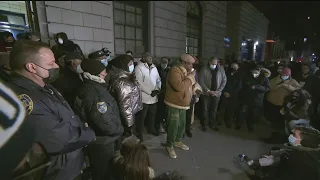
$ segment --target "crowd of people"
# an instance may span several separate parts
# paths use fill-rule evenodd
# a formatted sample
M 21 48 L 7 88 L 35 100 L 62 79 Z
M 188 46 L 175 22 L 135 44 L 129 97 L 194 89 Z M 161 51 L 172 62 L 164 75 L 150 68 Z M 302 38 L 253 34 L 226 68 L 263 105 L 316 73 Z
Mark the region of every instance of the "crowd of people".
M 319 80 L 318 64 L 308 62 L 241 62 L 234 60 L 222 60 L 213 56 L 205 63 L 191 54 L 182 54 L 179 59 L 173 60 L 168 57 L 162 57 L 159 64 L 155 62 L 151 53 L 145 51 L 139 61 L 135 62 L 132 51 L 129 50 L 124 54 L 111 58 L 110 51 L 105 48 L 91 53 L 86 57 L 79 46 L 70 40 L 64 32 L 54 35 L 56 44 L 52 47 L 42 41 L 39 33 L 29 33 L 19 36 L 16 41 L 10 33 L 5 33 L 1 51 L 10 53 L 10 59 L 0 67 L 0 81 L 13 91 L 24 106 L 24 111 L 16 102 L 16 97 L 5 95 L 3 101 L 13 103 L 7 108 L 15 108 L 14 112 L 25 113 L 23 124 L 20 115 L 8 115 L 9 111 L 0 112 L 8 118 L 1 121 L 1 129 L 11 128 L 14 122 L 19 122 L 18 126 L 24 127 L 16 131 L 8 143 L 4 143 L 0 150 L 9 154 L 15 144 L 20 144 L 19 152 L 10 166 L 6 165 L 7 161 L 1 161 L 1 167 L 6 167 L 8 180 L 12 177 L 19 179 L 32 176 L 36 179 L 80 179 L 89 174 L 93 180 L 106 179 L 123 180 L 184 179 L 176 172 L 156 176 L 151 164 L 147 148 L 142 143 L 145 139 L 145 132 L 158 137 L 162 132 L 167 134 L 166 150 L 171 158 L 178 158 L 174 148 L 189 150 L 188 146 L 182 142 L 184 136 L 192 137 L 192 124 L 197 116 L 204 132 L 210 129 L 217 131 L 222 123 L 228 128 L 239 130 L 245 123 L 249 133 L 254 132 L 255 126 L 263 116 L 270 122 L 273 128 L 282 130 L 286 135 L 291 146 L 301 146 L 309 148 L 319 148 L 320 134 L 316 129 L 320 127 L 318 120 L 320 115 L 319 102 Z M 302 132 L 313 132 L 306 137 Z M 25 135 L 26 141 L 22 140 Z

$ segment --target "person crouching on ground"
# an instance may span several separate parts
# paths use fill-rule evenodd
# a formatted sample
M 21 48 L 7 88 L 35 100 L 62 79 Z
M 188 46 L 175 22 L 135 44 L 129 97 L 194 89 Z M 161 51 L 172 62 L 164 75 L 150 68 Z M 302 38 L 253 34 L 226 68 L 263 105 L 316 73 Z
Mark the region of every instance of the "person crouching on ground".
M 116 156 L 113 161 L 114 165 L 113 166 L 113 178 L 117 180 L 150 180 L 154 178 L 155 176 L 154 170 L 151 166 L 149 153 L 147 148 L 145 145 L 139 144 L 124 143 L 122 148 L 123 152 L 123 156 Z
M 167 142 L 166 149 L 169 154 L 170 158 L 178 158 L 173 148 L 173 145 L 184 150 L 189 150 L 189 147 L 182 143 L 181 140 L 185 131 L 186 117 L 186 112 L 189 108 L 192 94 L 192 87 L 195 83 L 195 71 L 191 71 L 195 61 L 193 57 L 187 54 L 183 54 L 180 59 L 181 65 L 176 66 L 171 69 L 168 75 L 167 82 L 166 80 L 167 86 L 166 93 L 164 101 L 168 108 L 167 123 L 168 123 L 167 132 Z

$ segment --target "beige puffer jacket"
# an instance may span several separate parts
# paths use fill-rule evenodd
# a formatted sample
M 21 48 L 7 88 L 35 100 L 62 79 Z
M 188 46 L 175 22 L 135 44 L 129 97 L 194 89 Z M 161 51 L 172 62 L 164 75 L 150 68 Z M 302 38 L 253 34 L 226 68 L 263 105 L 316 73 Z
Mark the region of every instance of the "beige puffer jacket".
M 267 100 L 274 105 L 280 106 L 283 105 L 284 99 L 284 97 L 288 95 L 293 91 L 301 88 L 298 82 L 292 78 L 291 77 L 287 80 L 283 82 L 283 81 L 280 77 L 280 75 L 278 75 L 278 76 L 270 80 L 270 90 L 267 96 Z

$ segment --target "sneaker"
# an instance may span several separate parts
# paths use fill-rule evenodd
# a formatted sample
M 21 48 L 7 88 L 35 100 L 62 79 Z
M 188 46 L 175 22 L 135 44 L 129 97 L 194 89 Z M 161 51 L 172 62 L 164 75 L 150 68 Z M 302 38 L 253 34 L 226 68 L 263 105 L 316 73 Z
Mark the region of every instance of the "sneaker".
M 189 147 L 181 142 L 176 142 L 174 145 L 174 146 L 182 149 L 186 151 L 189 150 Z
M 207 127 L 206 126 L 202 126 L 202 131 L 206 132 L 207 131 Z
M 219 128 L 216 126 L 211 125 L 209 126 L 212 130 L 216 131 L 219 131 Z
M 176 159 L 177 157 L 177 156 L 173 147 L 166 147 L 166 149 L 168 153 L 171 158 Z

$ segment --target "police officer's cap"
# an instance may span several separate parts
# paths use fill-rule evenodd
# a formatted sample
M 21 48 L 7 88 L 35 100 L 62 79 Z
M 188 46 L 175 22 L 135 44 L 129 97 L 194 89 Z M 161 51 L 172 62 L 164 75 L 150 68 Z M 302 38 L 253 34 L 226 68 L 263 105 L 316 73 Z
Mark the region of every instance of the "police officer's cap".
M 90 59 L 96 59 L 106 55 L 106 53 L 101 50 L 97 51 L 96 51 L 89 54 L 88 57 Z

